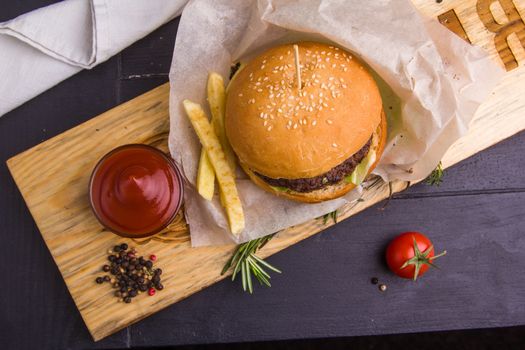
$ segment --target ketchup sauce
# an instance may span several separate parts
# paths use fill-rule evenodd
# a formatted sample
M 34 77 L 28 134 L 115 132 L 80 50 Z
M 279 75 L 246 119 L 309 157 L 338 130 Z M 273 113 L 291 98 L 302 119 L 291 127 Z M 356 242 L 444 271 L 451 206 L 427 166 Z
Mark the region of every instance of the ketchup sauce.
M 144 237 L 155 234 L 165 228 L 175 217 L 182 203 L 183 193 L 182 179 L 179 170 L 171 159 L 159 150 L 150 146 L 137 144 L 132 144 L 119 147 L 110 152 L 99 161 L 92 174 L 90 184 L 90 197 L 92 208 L 96 216 L 103 226 L 115 233 L 127 237 Z

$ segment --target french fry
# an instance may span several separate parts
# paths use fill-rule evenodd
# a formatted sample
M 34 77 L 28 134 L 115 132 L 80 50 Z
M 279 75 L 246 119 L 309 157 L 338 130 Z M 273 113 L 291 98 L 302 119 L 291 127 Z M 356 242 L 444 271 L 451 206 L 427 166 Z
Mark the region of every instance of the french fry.
M 223 77 L 219 73 L 211 72 L 208 77 L 207 88 L 208 101 L 212 117 L 212 123 L 215 133 L 218 137 L 224 151 L 226 158 L 234 176 L 235 176 L 236 165 L 235 156 L 230 144 L 226 136 L 224 125 L 226 97 Z
M 215 174 L 212 166 L 210 162 L 205 149 L 203 148 L 201 152 L 198 169 L 196 186 L 198 191 L 201 196 L 208 200 L 212 200 L 214 192 L 215 182 Z
M 235 235 L 239 235 L 245 226 L 245 220 L 241 201 L 238 194 L 232 169 L 229 166 L 219 140 L 207 118 L 205 113 L 200 105 L 185 99 L 183 105 L 191 123 L 201 143 L 207 154 L 215 172 L 224 200 L 226 214 L 228 218 L 231 232 Z

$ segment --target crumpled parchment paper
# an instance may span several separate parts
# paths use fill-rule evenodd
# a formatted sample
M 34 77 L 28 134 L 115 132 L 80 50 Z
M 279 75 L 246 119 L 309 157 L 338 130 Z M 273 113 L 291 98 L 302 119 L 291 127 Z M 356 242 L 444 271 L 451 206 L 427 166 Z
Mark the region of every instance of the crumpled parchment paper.
M 169 143 L 171 155 L 182 168 L 186 178 L 185 215 L 190 228 L 192 245 L 197 246 L 245 242 L 318 217 L 358 198 L 360 189 L 356 189 L 342 198 L 318 204 L 303 204 L 276 197 L 258 188 L 237 168 L 237 183 L 246 219 L 246 228 L 237 239 L 230 234 L 226 218 L 217 195 L 210 203 L 201 197 L 194 188 L 201 146 L 182 108 L 182 100 L 187 98 L 208 108 L 205 93 L 208 73 L 215 70 L 227 79 L 232 62 L 243 61 L 276 44 L 304 40 L 314 40 L 333 43 L 346 49 L 361 57 L 375 73 L 381 90 L 389 124 L 388 142 L 380 163 L 374 172 L 387 180 L 414 180 L 423 178 L 432 171 L 450 145 L 467 132 L 469 123 L 478 107 L 493 89 L 503 75 L 503 70 L 488 58 L 482 49 L 469 45 L 435 21 L 422 17 L 408 0 L 388 0 L 364 2 L 357 0 L 257 0 L 192 0 L 184 9 L 178 30 L 170 74 L 170 130 Z

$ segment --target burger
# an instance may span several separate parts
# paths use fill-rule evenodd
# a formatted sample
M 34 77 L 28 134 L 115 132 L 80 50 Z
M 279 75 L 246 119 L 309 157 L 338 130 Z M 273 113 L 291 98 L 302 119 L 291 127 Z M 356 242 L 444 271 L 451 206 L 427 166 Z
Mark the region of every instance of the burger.
M 289 44 L 272 48 L 259 55 L 237 71 L 228 86 L 225 115 L 225 128 L 228 139 L 239 160 L 240 165 L 253 182 L 268 192 L 297 201 L 315 203 L 340 197 L 359 185 L 374 168 L 381 157 L 386 139 L 386 120 L 379 91 L 373 78 L 362 62 L 342 48 L 314 42 L 302 42 L 295 45 Z

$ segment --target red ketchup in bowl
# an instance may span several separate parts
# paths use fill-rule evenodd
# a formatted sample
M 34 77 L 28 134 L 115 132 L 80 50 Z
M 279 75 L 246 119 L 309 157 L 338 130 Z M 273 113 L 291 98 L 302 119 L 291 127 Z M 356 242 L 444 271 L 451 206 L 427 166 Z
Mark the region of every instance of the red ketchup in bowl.
M 96 166 L 91 177 L 89 191 L 92 209 L 100 223 L 109 230 L 119 235 L 126 237 L 136 238 L 149 236 L 159 232 L 172 222 L 181 206 L 183 195 L 183 186 L 181 174 L 174 162 L 169 157 L 159 150 L 151 146 L 136 144 L 132 144 L 119 147 L 105 155 Z

